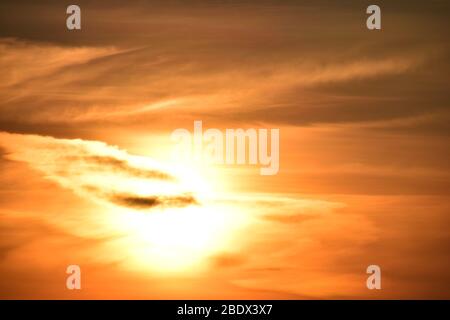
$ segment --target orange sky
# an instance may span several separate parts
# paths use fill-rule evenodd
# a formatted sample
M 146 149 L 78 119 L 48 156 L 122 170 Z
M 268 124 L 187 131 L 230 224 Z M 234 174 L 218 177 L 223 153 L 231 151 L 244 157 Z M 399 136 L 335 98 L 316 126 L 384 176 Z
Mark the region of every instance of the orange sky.
M 319 1 L 309 1 L 236 1 L 127 1 L 127 6 L 105 1 L 78 1 L 82 11 L 82 31 L 68 31 L 65 27 L 65 4 L 55 2 L 1 1 L 0 13 L 0 298 L 134 298 L 145 299 L 246 298 L 250 299 L 347 298 L 449 298 L 449 224 L 449 85 L 448 4 L 444 2 L 400 1 L 379 4 L 382 10 L 382 31 L 366 30 L 365 3 Z M 173 157 L 172 131 L 183 127 L 192 132 L 194 120 L 202 120 L 204 128 L 276 128 L 280 130 L 280 171 L 274 176 L 260 176 L 259 166 L 213 165 Z M 82 291 L 68 291 L 65 286 L 67 265 L 79 264 L 82 271 Z M 366 268 L 373 263 L 382 269 L 382 291 L 366 289 Z

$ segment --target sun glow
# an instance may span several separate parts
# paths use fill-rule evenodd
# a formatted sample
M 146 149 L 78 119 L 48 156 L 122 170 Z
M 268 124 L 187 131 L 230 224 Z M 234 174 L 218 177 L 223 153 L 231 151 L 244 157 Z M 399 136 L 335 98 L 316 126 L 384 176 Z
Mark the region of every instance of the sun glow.
M 171 174 L 177 178 L 177 185 L 172 185 L 173 189 L 165 190 L 164 181 L 154 186 L 165 193 L 178 192 L 182 190 L 189 190 L 198 202 L 182 208 L 156 208 L 149 210 L 137 210 L 118 208 L 111 208 L 116 218 L 109 220 L 121 234 L 126 234 L 116 244 L 121 252 L 126 252 L 127 260 L 125 267 L 137 271 L 144 271 L 161 274 L 186 273 L 198 273 L 204 271 L 209 267 L 208 259 L 215 255 L 232 248 L 236 234 L 249 223 L 249 216 L 235 207 L 231 208 L 219 201 L 227 180 L 225 175 L 220 168 L 200 162 L 189 162 L 185 161 L 181 164 L 172 162 L 168 167 Z M 148 191 L 145 184 L 131 184 L 127 186 L 136 194 L 145 195 Z
M 34 168 L 44 173 L 46 177 L 87 200 L 93 202 L 98 209 L 94 215 L 86 216 L 86 221 L 95 222 L 95 228 L 87 228 L 85 224 L 81 225 L 68 223 L 63 224 L 69 232 L 82 236 L 92 233 L 102 239 L 106 237 L 108 261 L 122 261 L 125 268 L 164 273 L 171 272 L 197 272 L 209 266 L 208 258 L 223 251 L 230 250 L 236 232 L 246 225 L 249 216 L 247 211 L 242 208 L 237 208 L 220 201 L 228 179 L 224 171 L 207 163 L 183 161 L 163 161 L 146 156 L 136 156 L 118 148 L 97 141 L 67 140 L 44 137 L 3 134 L 7 138 L 18 143 L 11 144 L 15 147 L 10 153 L 10 157 L 16 160 L 38 159 L 31 163 Z M 84 214 L 79 212 L 76 221 Z
M 160 210 L 150 213 L 133 212 L 129 211 L 117 215 L 116 226 L 128 235 L 119 242 L 119 246 L 128 253 L 130 259 L 126 265 L 132 269 L 141 269 L 159 272 L 199 272 L 206 266 L 205 259 L 231 245 L 233 233 L 237 231 L 244 221 L 244 216 L 235 212 L 231 212 L 218 205 L 210 204 L 202 204 L 183 208 Z

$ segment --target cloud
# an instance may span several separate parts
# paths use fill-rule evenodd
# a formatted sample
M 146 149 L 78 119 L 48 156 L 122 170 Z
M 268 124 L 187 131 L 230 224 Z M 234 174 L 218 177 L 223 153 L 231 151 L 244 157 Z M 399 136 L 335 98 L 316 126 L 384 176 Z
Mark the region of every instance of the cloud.
M 2 146 L 6 151 L 6 159 L 25 162 L 31 167 L 43 173 L 45 177 L 89 199 L 105 201 L 111 204 L 127 207 L 133 209 L 149 209 L 159 207 L 181 207 L 198 203 L 192 191 L 183 186 L 180 180 L 159 164 L 145 157 L 134 156 L 116 147 L 101 142 L 93 141 L 58 139 L 40 136 L 0 133 Z
M 60 46 L 50 44 L 21 41 L 11 38 L 0 39 L 0 52 L 1 56 L 0 65 L 2 69 L 2 73 L 0 76 L 0 87 L 3 91 L 7 88 L 13 89 L 18 85 L 30 82 L 39 78 L 48 77 L 71 65 L 81 65 L 98 58 L 108 56 L 118 51 L 112 47 L 83 47 L 67 48 Z
M 301 126 L 313 124 L 368 122 L 400 118 L 441 108 L 448 103 L 446 78 L 449 47 L 443 39 L 447 38 L 442 24 L 446 17 L 437 14 L 438 6 L 432 7 L 433 17 L 419 11 L 420 3 L 408 4 L 401 10 L 399 5 L 386 5 L 396 21 L 384 20 L 390 32 L 368 34 L 361 20 L 361 9 L 348 4 L 336 5 L 328 3 L 336 10 L 317 10 L 321 5 L 266 2 L 266 8 L 244 1 L 238 6 L 227 4 L 198 5 L 194 8 L 183 4 L 168 5 L 161 2 L 149 4 L 131 1 L 127 6 L 103 2 L 82 4 L 83 14 L 100 19 L 86 19 L 85 31 L 80 37 L 43 23 L 42 28 L 48 32 L 30 35 L 27 28 L 18 28 L 16 19 L 5 17 L 6 31 L 2 33 L 0 67 L 6 71 L 1 75 L 0 131 L 47 134 L 61 137 L 76 136 L 73 132 L 80 128 L 94 130 L 99 124 L 144 129 L 150 122 L 154 129 L 176 127 L 181 122 L 194 116 L 229 121 L 259 121 Z M 47 4 L 33 8 L 40 11 L 55 24 L 63 22 L 64 14 L 58 20 L 56 12 L 64 9 L 62 5 Z M 34 12 L 24 5 L 24 17 Z M 432 90 L 422 84 L 434 82 Z M 5 3 L 6 8 L 14 7 L 14 3 Z M 29 24 L 39 23 L 32 19 Z
M 124 205 L 128 207 L 141 209 L 157 207 L 159 206 L 166 207 L 182 207 L 194 204 L 198 204 L 197 200 L 193 196 L 189 195 L 177 196 L 173 197 L 167 196 L 161 196 L 143 197 L 120 195 L 115 195 L 110 198 L 112 202 L 116 203 L 120 205 Z
M 139 168 L 131 165 L 127 160 L 121 159 L 116 158 L 111 156 L 97 156 L 86 155 L 82 156 L 69 156 L 65 158 L 69 161 L 78 162 L 86 164 L 87 167 L 93 166 L 100 171 L 110 171 L 122 173 L 132 176 L 143 178 L 176 181 L 175 177 L 174 177 L 167 173 L 155 170 L 151 170 Z

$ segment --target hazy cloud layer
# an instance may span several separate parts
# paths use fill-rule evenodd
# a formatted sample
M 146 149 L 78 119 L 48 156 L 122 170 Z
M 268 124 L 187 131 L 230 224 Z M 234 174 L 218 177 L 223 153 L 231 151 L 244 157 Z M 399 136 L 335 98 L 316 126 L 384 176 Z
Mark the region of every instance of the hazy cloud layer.
M 1 3 L 5 13 L 14 9 L 20 12 L 20 19 L 4 14 L 1 45 L 1 74 L 0 128 L 6 131 L 70 136 L 77 127 L 88 131 L 102 125 L 152 128 L 162 130 L 194 117 L 220 122 L 261 122 L 302 126 L 326 123 L 334 124 L 382 122 L 382 130 L 396 130 L 389 121 L 428 118 L 417 130 L 447 136 L 447 130 L 439 125 L 440 118 L 449 116 L 448 77 L 449 66 L 448 21 L 445 15 L 446 1 L 434 2 L 421 11 L 421 2 L 383 3 L 383 31 L 370 33 L 365 27 L 364 3 L 342 2 L 338 5 L 328 1 L 313 3 L 265 1 L 257 5 L 247 1 L 214 1 L 208 4 L 193 1 L 189 5 L 177 2 L 131 1 L 125 4 L 101 2 L 78 3 L 83 9 L 83 30 L 75 34 L 64 29 L 64 5 L 46 2 L 38 6 L 27 2 L 20 5 L 10 2 Z M 415 128 L 410 126 L 408 132 L 414 132 Z M 330 10 L 322 10 L 324 4 Z M 31 32 L 37 29 L 46 32 Z

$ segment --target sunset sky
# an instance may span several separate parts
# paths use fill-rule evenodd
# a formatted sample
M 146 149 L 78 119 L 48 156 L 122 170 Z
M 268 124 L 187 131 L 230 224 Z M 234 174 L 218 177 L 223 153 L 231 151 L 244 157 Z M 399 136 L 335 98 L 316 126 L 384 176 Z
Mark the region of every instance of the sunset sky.
M 382 30 L 368 30 L 366 25 L 368 1 L 136 1 L 80 1 L 82 30 L 66 29 L 66 7 L 72 3 L 61 1 L 8 1 L 0 1 L 0 299 L 335 299 L 450 298 L 450 148 L 450 59 L 448 1 L 377 1 L 382 13 Z M 194 120 L 201 120 L 205 129 L 280 129 L 280 171 L 275 175 L 260 175 L 259 165 L 216 165 L 176 156 L 171 133 L 181 127 L 193 132 Z M 366 289 L 366 267 L 373 264 L 382 267 L 382 290 Z M 81 266 L 82 290 L 66 289 L 66 267 L 72 264 Z

